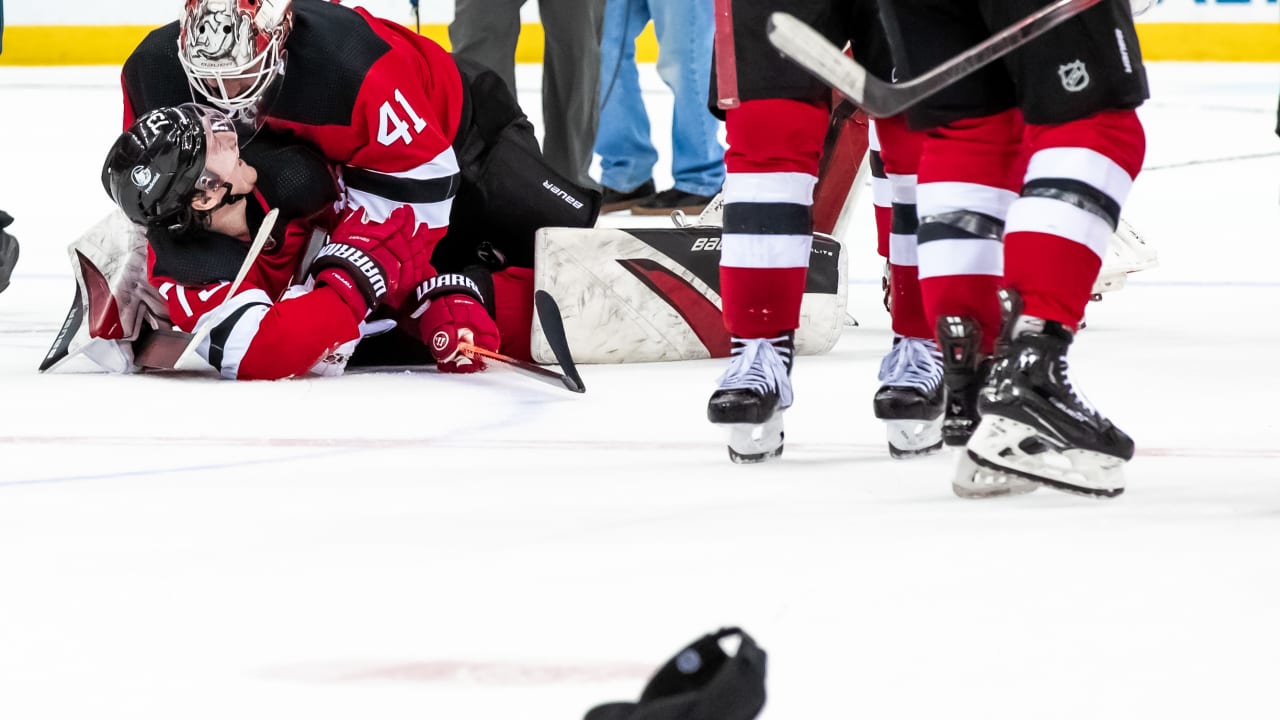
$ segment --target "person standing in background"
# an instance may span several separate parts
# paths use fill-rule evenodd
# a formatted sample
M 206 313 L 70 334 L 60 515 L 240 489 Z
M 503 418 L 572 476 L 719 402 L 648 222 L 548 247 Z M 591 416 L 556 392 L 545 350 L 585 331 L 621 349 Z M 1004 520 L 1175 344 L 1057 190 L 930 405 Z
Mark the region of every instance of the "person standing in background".
M 599 117 L 598 100 L 602 22 L 605 0 L 539 0 L 539 13 L 545 33 L 542 98 L 543 122 L 543 155 L 554 170 L 586 187 L 595 187 L 589 172 Z M 486 66 L 498 73 L 515 94 L 515 51 L 521 28 L 520 9 L 526 0 L 456 0 L 454 21 L 448 27 L 453 56 Z
M 604 213 L 631 208 L 633 214 L 664 215 L 676 210 L 700 213 L 724 184 L 724 150 L 717 138 L 719 123 L 707 107 L 714 35 L 714 0 L 607 0 L 601 51 L 600 128 L 595 141 L 595 153 L 601 156 L 601 183 L 604 187 Z M 652 19 L 660 49 L 657 71 L 674 95 L 672 134 L 674 187 L 657 194 L 652 172 L 659 155 L 653 144 L 636 65 L 636 39 Z

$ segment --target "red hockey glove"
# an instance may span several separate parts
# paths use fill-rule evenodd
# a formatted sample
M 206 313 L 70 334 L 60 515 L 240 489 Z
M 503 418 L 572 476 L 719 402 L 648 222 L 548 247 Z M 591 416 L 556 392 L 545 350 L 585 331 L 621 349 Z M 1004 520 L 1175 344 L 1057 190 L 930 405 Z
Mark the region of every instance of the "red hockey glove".
M 402 286 L 406 287 L 424 274 L 429 274 L 429 249 L 414 239 L 416 219 L 412 208 L 406 205 L 397 209 L 382 223 L 368 222 L 363 209 L 356 208 L 343 219 L 312 264 L 310 271 L 319 285 L 326 285 L 336 290 L 360 320 L 381 303 L 395 296 Z
M 422 283 L 416 290 L 416 297 L 421 304 L 411 317 L 418 319 L 421 333 L 442 372 L 468 373 L 482 370 L 486 367 L 481 357 L 469 358 L 458 350 L 460 340 L 496 352 L 500 343 L 500 335 L 496 324 L 483 305 L 479 289 L 475 282 L 463 275 L 450 274 L 434 277 Z

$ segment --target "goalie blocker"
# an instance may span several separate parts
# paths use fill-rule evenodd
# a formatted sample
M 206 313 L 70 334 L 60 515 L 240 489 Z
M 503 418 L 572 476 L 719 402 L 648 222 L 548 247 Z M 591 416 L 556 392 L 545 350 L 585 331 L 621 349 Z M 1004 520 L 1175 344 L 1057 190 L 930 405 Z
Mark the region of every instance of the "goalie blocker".
M 535 238 L 535 286 L 558 299 L 569 344 L 578 363 L 611 363 L 682 360 L 729 356 L 730 339 L 723 323 L 719 290 L 720 226 L 693 226 L 672 228 L 616 229 L 543 228 Z M 839 242 L 826 235 L 814 234 L 800 321 L 795 340 L 800 354 L 823 354 L 835 346 L 845 325 L 849 262 Z M 532 357 L 546 364 L 556 361 L 539 326 L 535 324 L 532 335 Z

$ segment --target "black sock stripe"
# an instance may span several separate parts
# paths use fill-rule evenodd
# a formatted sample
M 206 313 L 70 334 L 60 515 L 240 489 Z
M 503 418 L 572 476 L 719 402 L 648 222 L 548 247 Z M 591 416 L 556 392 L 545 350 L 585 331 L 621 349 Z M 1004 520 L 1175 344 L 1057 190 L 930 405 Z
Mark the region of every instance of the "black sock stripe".
M 1069 178 L 1038 178 L 1025 183 L 1021 197 L 1040 197 L 1064 202 L 1091 213 L 1107 222 L 1112 230 L 1116 230 L 1121 210 L 1120 204 L 1104 192 L 1089 183 Z
M 902 235 L 916 234 L 919 227 L 919 222 L 916 205 L 894 202 L 892 208 L 891 233 Z
M 1003 221 L 987 214 L 966 210 L 959 210 L 925 217 L 921 219 L 918 230 L 918 243 L 923 243 L 947 239 L 985 239 L 1001 241 L 1004 227 Z
M 888 177 L 879 151 L 873 150 L 869 153 L 871 173 L 874 178 L 881 179 L 887 179 Z
M 735 202 L 726 204 L 724 208 L 723 231 L 727 233 L 762 235 L 809 235 L 812 231 L 812 206 L 789 203 L 769 203 Z

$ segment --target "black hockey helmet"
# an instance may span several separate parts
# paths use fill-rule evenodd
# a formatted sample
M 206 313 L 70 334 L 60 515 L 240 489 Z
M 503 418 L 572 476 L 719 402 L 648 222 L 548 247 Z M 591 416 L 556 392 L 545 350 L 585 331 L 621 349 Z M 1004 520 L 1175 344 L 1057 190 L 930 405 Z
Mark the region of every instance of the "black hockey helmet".
M 226 181 L 209 173 L 205 165 L 215 132 L 235 132 L 229 120 L 222 112 L 192 104 L 181 106 L 157 109 L 140 116 L 117 140 L 108 153 L 101 175 L 103 186 L 110 197 L 132 221 L 146 225 L 164 224 L 183 212 L 196 191 L 211 191 Z

